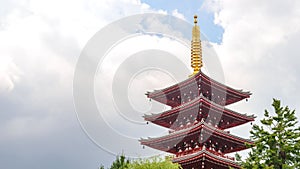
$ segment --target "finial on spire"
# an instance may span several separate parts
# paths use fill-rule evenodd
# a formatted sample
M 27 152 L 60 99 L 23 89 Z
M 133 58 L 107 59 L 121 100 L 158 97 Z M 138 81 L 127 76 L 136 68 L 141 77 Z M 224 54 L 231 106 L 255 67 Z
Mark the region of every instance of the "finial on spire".
M 197 15 L 195 15 L 194 18 L 194 22 L 195 24 L 192 30 L 192 34 L 191 49 L 191 66 L 194 70 L 192 75 L 189 76 L 192 76 L 198 73 L 203 65 L 202 60 L 202 51 L 200 35 L 200 28 L 197 24 Z
M 194 15 L 194 22 L 196 26 L 197 23 L 197 15 Z

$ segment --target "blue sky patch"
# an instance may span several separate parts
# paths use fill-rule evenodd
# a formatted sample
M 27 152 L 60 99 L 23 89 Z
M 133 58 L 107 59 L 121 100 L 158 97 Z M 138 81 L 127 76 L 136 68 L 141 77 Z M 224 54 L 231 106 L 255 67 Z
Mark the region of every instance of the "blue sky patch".
M 157 9 L 161 9 L 167 11 L 171 14 L 173 10 L 177 9 L 179 13 L 181 13 L 184 15 L 188 22 L 193 23 L 193 17 L 196 13 L 198 16 L 198 22 L 201 28 L 201 33 L 205 35 L 207 39 L 211 42 L 220 44 L 222 41 L 222 36 L 224 32 L 223 28 L 221 26 L 214 24 L 214 14 L 210 12 L 203 8 L 201 8 L 203 4 L 203 0 L 195 0 L 185 1 L 185 3 L 184 4 L 182 0 L 172 0 L 171 2 L 166 0 L 157 1 L 149 0 L 142 0 L 142 2 L 148 4 L 153 8 L 159 10 Z

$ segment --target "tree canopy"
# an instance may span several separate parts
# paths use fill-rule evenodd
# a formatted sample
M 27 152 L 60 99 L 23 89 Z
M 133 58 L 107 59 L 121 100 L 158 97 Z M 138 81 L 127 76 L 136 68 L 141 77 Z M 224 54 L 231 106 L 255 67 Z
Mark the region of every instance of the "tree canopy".
M 167 157 L 164 159 L 156 158 L 156 157 L 154 158 L 146 159 L 144 160 L 142 159 L 134 161 L 129 165 L 129 169 L 181 169 L 181 166 L 179 164 L 173 163 L 169 157 Z
M 181 167 L 179 164 L 173 163 L 172 162 L 170 157 L 165 157 L 164 159 L 162 158 L 154 157 L 146 159 L 129 160 L 123 155 L 119 156 L 118 155 L 116 159 L 113 163 L 109 169 L 181 169 Z M 100 169 L 104 169 L 104 166 L 102 165 L 101 164 Z
M 119 157 L 117 156 L 116 160 L 113 162 L 110 168 L 111 169 L 127 169 L 130 163 L 131 162 L 127 159 L 126 158 L 124 155 L 122 155 Z
M 264 117 L 261 121 L 261 125 L 254 125 L 250 133 L 252 138 L 255 142 L 255 147 L 252 147 L 248 157 L 242 164 L 243 168 L 248 169 L 291 169 L 300 168 L 300 127 L 296 124 L 298 123 L 297 118 L 295 115 L 295 110 L 290 110 L 288 106 L 282 107 L 280 100 L 273 99 L 273 103 L 274 113 L 271 114 L 269 111 L 265 110 Z

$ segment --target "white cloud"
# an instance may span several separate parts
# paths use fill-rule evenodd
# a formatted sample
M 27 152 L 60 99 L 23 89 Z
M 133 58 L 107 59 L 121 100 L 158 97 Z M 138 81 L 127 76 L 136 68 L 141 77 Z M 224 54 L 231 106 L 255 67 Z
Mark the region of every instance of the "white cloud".
M 148 109 L 150 104 L 144 93 L 147 91 L 151 91 L 165 87 L 175 83 L 174 80 L 183 81 L 188 75 L 183 70 L 189 66 L 189 57 L 185 57 L 190 54 L 190 49 L 183 44 L 170 38 L 164 37 L 158 37 L 154 35 L 143 35 L 131 38 L 125 40 L 117 46 L 113 48 L 103 60 L 95 78 L 95 93 L 98 104 L 109 105 L 114 100 L 112 94 L 112 89 L 113 83 L 118 83 L 127 87 L 123 88 L 128 90 L 128 98 L 131 98 L 133 103 L 139 103 L 131 106 L 136 107 L 144 107 L 144 109 Z M 116 73 L 123 73 L 122 75 L 123 79 L 131 78 L 131 80 L 140 82 L 133 74 L 137 73 L 137 75 L 144 73 L 149 75 L 144 78 L 144 85 L 138 85 L 129 93 L 131 81 L 129 83 L 115 82 L 115 77 L 120 75 Z M 161 52 L 167 52 L 173 57 L 163 56 L 158 60 L 153 60 L 155 57 L 150 55 L 156 51 L 151 53 L 151 51 L 138 55 L 139 57 L 135 56 L 136 54 L 148 50 L 156 50 L 157 55 Z M 106 111 L 109 109 L 114 109 L 114 106 L 105 106 L 106 110 L 105 115 L 107 112 L 107 118 L 111 121 L 115 121 L 118 115 L 117 113 L 111 113 L 115 111 Z M 141 115 L 129 117 L 137 120 L 143 120 L 142 116 L 145 112 L 138 111 Z M 185 67 L 177 67 L 175 71 L 171 68 L 175 66 L 183 66 L 176 64 L 178 62 L 182 63 Z M 117 72 L 121 65 L 127 67 L 122 67 L 123 72 Z M 133 58 L 137 60 L 129 63 L 125 62 Z M 161 62 L 169 64 L 162 67 Z M 121 93 L 114 96 L 120 97 Z M 121 120 L 117 120 L 120 125 L 122 118 Z M 159 26 L 163 27 L 166 25 L 161 25 Z M 177 78 L 181 76 L 181 80 Z M 148 68 L 146 70 L 142 68 Z M 175 79 L 175 73 L 177 76 Z M 130 112 L 124 112 L 125 114 Z
M 185 20 L 185 18 L 183 14 L 179 12 L 178 13 L 178 9 L 174 9 L 172 12 L 172 15 L 181 19 Z
M 51 129 L 52 130 L 58 130 L 58 125 L 54 123 L 58 123 L 52 120 L 54 119 L 48 118 L 42 118 L 38 120 L 33 119 L 37 117 L 21 117 L 19 118 L 15 118 L 4 125 L 4 127 L 0 129 L 2 131 L 4 135 L 2 135 L 1 140 L 6 140 L 4 139 L 12 140 L 21 139 L 40 136 L 39 137 L 47 136 Z M 5 132 L 5 130 L 9 130 L 11 132 Z
M 1 21 L 0 33 L 1 55 L 0 59 L 1 63 L 0 77 L 3 81 L 0 86 L 1 90 L 12 90 L 16 81 L 20 79 L 19 72 L 28 69 L 28 72 L 42 72 L 37 69 L 54 69 L 58 75 L 65 73 L 66 68 L 69 67 L 72 69 L 74 62 L 79 53 L 70 53 L 58 54 L 57 51 L 65 51 L 75 50 L 79 52 L 93 34 L 106 24 L 125 16 L 148 12 L 155 12 L 150 6 L 138 0 L 100 0 L 102 1 L 92 0 L 88 1 L 78 0 L 73 1 L 69 0 L 59 1 L 60 0 L 48 1 L 38 1 L 40 0 L 24 1 L 19 0 L 11 4 L 15 5 L 10 12 L 6 13 L 5 17 Z M 182 17 L 184 16 L 176 11 L 172 11 L 174 15 Z M 168 14 L 163 10 L 157 10 L 158 13 Z M 70 70 L 68 76 L 72 77 L 72 70 Z M 63 59 L 67 65 L 61 65 Z M 72 59 L 73 63 L 67 63 L 71 60 L 64 59 Z M 59 62 L 53 63 L 48 63 L 53 61 L 56 60 Z M 7 60 L 13 58 L 8 64 Z M 59 64 L 63 67 L 58 68 Z M 65 43 L 71 43 L 69 46 Z M 57 44 L 62 45 L 64 46 L 57 46 Z M 14 63 L 16 59 L 18 63 Z M 28 66 L 32 64 L 34 66 Z
M 234 84 L 245 84 L 257 79 L 271 77 L 276 73 L 282 77 L 286 77 L 286 73 L 293 75 L 293 72 L 288 73 L 287 70 L 298 68 L 290 66 L 300 62 L 299 58 L 295 56 L 295 52 L 298 51 L 294 44 L 300 41 L 300 39 L 294 38 L 299 36 L 300 30 L 300 3 L 297 1 L 288 1 L 284 3 L 281 1 L 273 1 L 271 4 L 263 1 L 228 1 L 220 1 L 211 8 L 215 13 L 215 23 L 221 25 L 224 29 L 223 39 L 221 45 L 215 45 L 215 48 L 223 64 L 226 75 L 226 78 Z M 239 76 L 245 78 L 242 83 Z
M 130 0 L 114 1 L 109 0 L 101 1 L 88 1 L 78 0 L 72 1 L 68 0 L 60 1 L 56 0 L 52 1 L 45 1 L 33 0 L 31 1 L 22 1 L 12 3 L 13 7 L 5 15 L 1 16 L 0 37 L 0 97 L 7 97 L 6 101 L 18 107 L 6 107 L 5 102 L 1 103 L 3 110 L 9 110 L 4 115 L 10 118 L 3 119 L 2 127 L 4 125 L 2 132 L 8 133 L 4 139 L 9 139 L 10 136 L 17 135 L 19 139 L 35 135 L 39 135 L 43 130 L 46 134 L 51 128 L 55 129 L 56 121 L 69 118 L 70 113 L 63 110 L 73 110 L 72 97 L 72 80 L 75 63 L 81 49 L 90 37 L 103 26 L 114 20 L 125 16 L 150 10 L 149 6 L 138 1 L 128 1 Z M 44 118 L 38 118 L 41 114 L 52 119 L 45 122 Z M 38 131 L 33 129 L 35 124 L 40 124 L 42 123 L 46 125 L 39 125 Z M 71 124 L 64 122 L 62 128 Z
M 216 50 L 220 59 L 225 73 L 226 83 L 235 87 L 250 90 L 253 94 L 248 103 L 238 103 L 230 107 L 242 112 L 252 113 L 258 116 L 256 123 L 262 118 L 264 109 L 268 109 L 272 112 L 271 106 L 272 98 L 282 99 L 283 105 L 288 105 L 293 109 L 300 109 L 298 102 L 300 98 L 299 91 L 297 91 L 300 82 L 299 71 L 300 60 L 299 56 L 300 32 L 300 2 L 295 0 L 285 1 L 276 0 L 271 2 L 256 0 L 237 1 L 229 0 L 216 0 L 214 1 L 206 1 L 205 8 L 214 12 L 215 19 L 215 23 L 223 27 L 224 31 L 223 38 L 221 44 L 213 44 Z M 241 136 L 247 136 L 250 134 L 244 133 L 241 126 L 233 130 Z M 250 131 L 250 125 L 246 130 Z
M 40 85 L 34 82 L 36 77 L 43 76 L 45 81 L 47 81 L 47 77 L 50 73 L 60 80 L 61 84 L 71 84 L 74 65 L 76 59 L 79 54 L 80 50 L 91 36 L 100 28 L 112 21 L 128 15 L 146 12 L 151 10 L 149 6 L 137 0 L 116 0 L 88 1 L 78 0 L 72 1 L 68 0 L 60 1 L 56 0 L 52 1 L 45 1 L 34 0 L 30 1 L 17 1 L 12 4 L 20 4 L 14 6 L 11 11 L 7 13 L 1 22 L 0 37 L 1 52 L 0 63 L 0 77 L 1 79 L 0 90 L 11 90 L 15 87 L 15 82 L 19 81 L 22 87 L 22 81 L 28 81 L 32 80 L 32 85 Z
M 0 64 L 0 94 L 4 92 L 12 91 L 15 85 L 19 80 L 21 72 L 13 61 L 12 58 L 3 56 L 2 57 Z
M 149 12 L 155 12 L 167 14 L 166 10 L 159 10 L 155 11 L 148 5 L 138 0 L 91 0 L 87 1 L 81 0 L 55 0 L 51 1 L 45 0 L 33 0 L 29 1 L 17 0 L 8 2 L 10 8 L 3 13 L 0 10 L 0 82 L 0 105 L 4 118 L 1 118 L 0 130 L 1 136 L 0 145 L 7 148 L 7 152 L 16 153 L 16 149 L 12 148 L 14 143 L 21 141 L 20 148 L 26 148 L 27 152 L 20 152 L 19 156 L 1 163 L 1 168 L 15 168 L 20 167 L 31 168 L 36 165 L 37 160 L 42 166 L 43 160 L 48 159 L 47 155 L 40 156 L 39 153 L 52 151 L 45 147 L 44 149 L 36 150 L 37 154 L 32 154 L 33 161 L 25 161 L 22 157 L 31 149 L 35 149 L 35 143 L 38 142 L 40 137 L 50 137 L 54 140 L 59 139 L 55 133 L 59 132 L 66 133 L 78 133 L 79 128 L 73 106 L 72 97 L 72 81 L 75 64 L 81 50 L 90 38 L 100 29 L 107 24 L 126 16 Z M 56 151 L 51 157 L 59 156 L 64 153 L 72 163 L 58 164 L 59 168 L 75 168 L 70 166 L 74 165 L 73 153 Z M 94 156 L 100 157 L 105 155 L 93 150 Z M 88 164 L 89 160 L 81 160 L 77 162 Z M 12 161 L 16 160 L 20 161 L 12 167 Z M 176 10 L 173 14 L 183 17 Z M 67 135 L 63 143 L 69 142 L 74 140 L 67 140 Z M 6 2 L 1 2 L 0 6 L 4 6 Z M 2 144 L 12 144 L 10 147 Z M 94 164 L 100 162 L 95 160 Z M 0 153 L 0 157 L 5 155 Z

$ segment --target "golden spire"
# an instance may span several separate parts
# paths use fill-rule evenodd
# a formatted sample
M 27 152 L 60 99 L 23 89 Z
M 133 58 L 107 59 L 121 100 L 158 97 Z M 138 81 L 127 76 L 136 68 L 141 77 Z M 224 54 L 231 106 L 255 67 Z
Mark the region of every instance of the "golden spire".
M 193 74 L 189 76 L 192 76 L 198 73 L 203 65 L 202 60 L 202 50 L 200 36 L 200 28 L 197 24 L 197 15 L 195 15 L 194 18 L 194 22 L 195 24 L 192 30 L 192 34 L 191 49 L 191 67 L 192 67 L 194 72 L 193 73 Z

